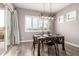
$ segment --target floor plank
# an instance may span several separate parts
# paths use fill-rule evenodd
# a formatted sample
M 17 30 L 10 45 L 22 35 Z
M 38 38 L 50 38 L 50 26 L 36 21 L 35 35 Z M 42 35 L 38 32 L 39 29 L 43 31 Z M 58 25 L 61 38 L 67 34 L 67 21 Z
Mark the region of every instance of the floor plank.
M 33 54 L 32 42 L 28 42 L 26 43 L 22 43 L 18 45 L 13 46 L 10 50 L 5 56 L 37 56 L 37 45 L 35 50 Z M 66 46 L 65 45 L 66 51 L 66 52 L 62 50 L 62 48 L 60 44 L 59 46 L 59 55 L 62 56 L 79 56 L 79 48 L 74 47 L 67 44 L 65 44 Z M 48 56 L 47 49 L 47 47 L 45 47 L 43 52 L 41 49 L 41 56 Z M 56 56 L 55 53 L 54 47 L 53 46 L 50 50 L 50 52 L 49 56 Z
M 4 42 L 1 42 L 0 40 L 0 56 L 4 51 Z

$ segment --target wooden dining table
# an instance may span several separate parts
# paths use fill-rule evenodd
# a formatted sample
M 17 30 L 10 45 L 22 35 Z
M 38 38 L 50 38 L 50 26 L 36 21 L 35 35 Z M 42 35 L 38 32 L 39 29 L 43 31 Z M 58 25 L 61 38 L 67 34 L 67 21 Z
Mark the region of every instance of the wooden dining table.
M 34 35 L 37 39 L 38 48 L 37 51 L 38 56 L 40 56 L 40 55 L 41 43 L 43 48 L 44 44 L 43 46 L 44 41 L 50 40 L 47 38 L 54 38 L 58 40 L 58 44 L 62 44 L 62 50 L 65 50 L 65 45 L 64 40 L 64 36 L 58 35 L 50 35 L 44 34 L 46 35 Z

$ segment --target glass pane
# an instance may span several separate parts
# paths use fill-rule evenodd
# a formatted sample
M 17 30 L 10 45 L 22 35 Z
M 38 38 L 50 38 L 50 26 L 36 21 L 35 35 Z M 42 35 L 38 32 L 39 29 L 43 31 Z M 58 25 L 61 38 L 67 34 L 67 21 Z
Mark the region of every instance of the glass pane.
M 37 16 L 30 16 L 32 17 L 28 16 L 24 19 L 26 19 L 25 24 L 26 22 L 25 27 L 26 25 L 25 30 L 25 32 L 28 28 L 29 31 L 39 31 L 44 29 L 47 30 L 48 28 L 48 23 L 49 25 L 47 18 L 46 20 L 42 19 Z
M 26 16 L 25 19 L 25 25 L 27 29 L 33 28 L 32 27 L 32 17 L 28 16 Z
M 64 22 L 64 15 L 60 16 L 59 22 L 62 23 Z
M 71 13 L 70 11 L 69 18 L 74 18 L 76 14 L 76 11 L 72 11 Z
M 66 14 L 66 19 L 67 17 L 66 21 L 71 21 L 76 20 L 76 11 L 74 11 L 76 10 L 72 11 Z
M 47 29 L 48 27 L 48 20 L 44 20 L 44 29 Z
M 38 18 L 37 17 L 33 17 L 33 29 L 38 29 Z
M 0 27 L 4 27 L 4 10 L 0 10 Z
M 39 19 L 39 29 L 42 29 L 43 25 L 43 20 L 41 19 Z

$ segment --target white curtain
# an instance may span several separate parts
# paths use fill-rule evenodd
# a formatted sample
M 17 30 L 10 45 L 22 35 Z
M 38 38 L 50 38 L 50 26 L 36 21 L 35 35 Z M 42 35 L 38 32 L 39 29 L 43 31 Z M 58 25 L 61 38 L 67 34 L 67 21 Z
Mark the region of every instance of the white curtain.
M 16 9 L 12 14 L 12 36 L 13 44 L 19 44 L 20 42 L 20 37 L 19 32 L 19 28 L 18 15 Z

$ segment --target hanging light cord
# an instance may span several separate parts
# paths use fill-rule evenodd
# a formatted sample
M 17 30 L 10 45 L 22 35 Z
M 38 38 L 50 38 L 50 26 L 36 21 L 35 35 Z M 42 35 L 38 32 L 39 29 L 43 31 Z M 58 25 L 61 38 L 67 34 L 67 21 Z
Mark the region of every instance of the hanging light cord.
M 50 17 L 51 17 L 52 5 L 50 2 Z
M 44 15 L 45 13 L 45 2 L 43 5 L 44 11 Z

